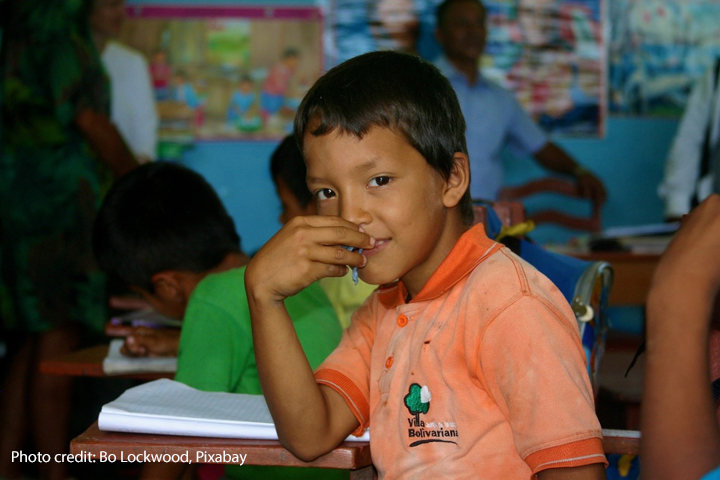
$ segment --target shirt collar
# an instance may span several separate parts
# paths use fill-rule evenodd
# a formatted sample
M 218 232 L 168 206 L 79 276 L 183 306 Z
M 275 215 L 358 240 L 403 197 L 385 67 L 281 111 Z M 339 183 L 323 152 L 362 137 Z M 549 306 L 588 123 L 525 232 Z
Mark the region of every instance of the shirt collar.
M 457 70 L 445 55 L 441 54 L 434 62 L 435 65 L 445 77 L 452 81 L 457 81 L 461 80 L 464 84 L 468 83 L 467 79 L 464 74 Z M 484 83 L 484 79 L 481 71 L 478 67 L 478 75 L 476 85 Z
M 475 267 L 502 247 L 502 245 L 490 240 L 485 233 L 484 225 L 478 223 L 462 235 L 458 240 L 448 255 L 432 275 L 418 294 L 409 303 L 415 303 L 435 299 L 445 294 L 458 282 L 472 271 Z M 402 281 L 397 281 L 391 284 L 381 286 L 378 293 L 380 301 L 385 308 L 393 308 L 404 303 L 408 292 Z

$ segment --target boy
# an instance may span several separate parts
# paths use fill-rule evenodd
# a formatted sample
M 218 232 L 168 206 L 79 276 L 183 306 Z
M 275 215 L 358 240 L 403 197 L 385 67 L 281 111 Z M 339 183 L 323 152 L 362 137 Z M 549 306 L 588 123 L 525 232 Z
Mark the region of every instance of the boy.
M 244 266 L 249 259 L 241 250 L 234 224 L 212 187 L 197 173 L 174 164 L 159 162 L 144 165 L 117 181 L 108 194 L 99 212 L 94 229 L 94 249 L 100 265 L 106 271 L 117 276 L 145 299 L 158 312 L 172 318 L 183 319 L 179 347 L 176 380 L 201 390 L 253 394 L 261 394 L 254 360 L 247 303 L 243 288 Z M 301 341 L 304 361 L 316 366 L 336 347 L 342 331 L 327 298 L 318 285 L 315 284 L 288 302 L 293 327 Z M 145 464 L 143 478 L 177 478 L 184 469 L 184 465 L 162 464 Z M 268 469 L 256 467 L 227 468 L 227 474 L 232 478 L 235 474 L 268 476 Z M 279 470 L 281 477 L 287 470 Z
M 302 154 L 293 135 L 286 137 L 278 146 L 271 156 L 271 175 L 282 205 L 282 212 L 278 220 L 283 224 L 297 216 L 317 215 L 316 207 L 312 193 L 308 189 L 305 179 L 307 175 L 307 171 Z M 319 280 L 321 286 L 327 295 L 343 328 L 348 327 L 353 312 L 360 306 L 376 287 L 361 281 L 355 283 L 350 275 L 340 277 L 326 277 Z
M 487 239 L 481 224 L 471 229 L 472 206 L 468 192 L 470 176 L 464 136 L 465 123 L 452 87 L 436 68 L 416 57 L 392 52 L 374 52 L 354 58 L 329 71 L 309 91 L 297 113 L 294 132 L 307 163 L 307 184 L 316 197 L 320 216 L 293 218 L 261 249 L 246 268 L 246 283 L 259 377 L 282 443 L 299 458 L 311 460 L 336 447 L 348 433 L 360 433 L 370 425 L 373 461 L 381 477 L 394 478 L 542 478 L 604 478 L 605 457 L 577 327 L 571 310 L 556 286 L 502 246 Z M 357 267 L 364 282 L 382 285 L 355 314 L 337 349 L 314 373 L 304 358 L 283 302 L 320 277 L 345 275 L 348 267 Z M 362 254 L 344 249 L 343 245 L 363 249 Z

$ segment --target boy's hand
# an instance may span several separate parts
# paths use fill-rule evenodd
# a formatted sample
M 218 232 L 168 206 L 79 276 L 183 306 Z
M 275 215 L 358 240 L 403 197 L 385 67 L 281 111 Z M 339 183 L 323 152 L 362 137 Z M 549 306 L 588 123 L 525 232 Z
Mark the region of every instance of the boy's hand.
M 179 346 L 180 330 L 167 328 L 165 329 L 158 329 L 143 327 L 136 327 L 131 334 L 127 336 L 121 349 L 121 353 L 128 356 L 139 357 L 164 357 L 177 356 Z
M 347 267 L 363 267 L 367 259 L 359 253 L 348 251 L 342 245 L 365 249 L 373 248 L 375 240 L 361 230 L 359 226 L 339 217 L 323 216 L 294 217 L 260 249 L 248 265 L 245 276 L 247 290 L 255 299 L 281 302 L 286 298 L 295 294 L 320 278 L 332 276 L 340 277 L 347 273 Z
M 683 292 L 693 292 L 711 299 L 716 295 L 720 286 L 720 216 L 720 196 L 715 194 L 709 197 L 683 219 L 682 225 L 662 257 L 653 280 L 652 290 L 662 291 L 664 294 L 674 290 L 674 295 L 683 295 Z

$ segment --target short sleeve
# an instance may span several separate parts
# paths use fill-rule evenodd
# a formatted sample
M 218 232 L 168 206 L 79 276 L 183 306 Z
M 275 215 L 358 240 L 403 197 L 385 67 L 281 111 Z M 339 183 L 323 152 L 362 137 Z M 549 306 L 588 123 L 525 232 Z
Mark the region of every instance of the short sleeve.
M 508 93 L 509 100 L 506 105 L 512 112 L 510 117 L 509 128 L 507 135 L 507 145 L 515 155 L 533 155 L 538 151 L 546 144 L 548 140 L 546 135 L 541 128 L 537 125 L 514 97 Z
M 592 391 L 585 366 L 585 359 L 573 321 L 566 318 L 560 310 L 545 299 L 527 293 L 514 302 L 489 323 L 482 337 L 479 349 L 479 375 L 488 391 L 510 423 L 517 451 L 535 473 L 548 468 L 570 467 L 606 462 L 602 447 L 602 431 L 595 413 Z
M 370 373 L 371 353 L 375 336 L 375 321 L 379 305 L 376 292 L 354 314 L 350 325 L 344 332 L 339 345 L 333 352 L 318 368 L 315 373 L 316 380 L 319 384 L 328 386 L 337 392 L 344 398 L 360 425 L 354 434 L 359 435 L 369 426 L 370 410 L 369 406 L 370 390 Z
M 182 328 L 178 356 L 178 369 L 174 379 L 199 390 L 210 391 L 232 392 L 238 379 L 238 374 L 245 371 L 253 354 L 252 347 L 251 332 L 243 330 L 230 314 L 215 305 L 199 300 L 191 300 L 185 315 Z

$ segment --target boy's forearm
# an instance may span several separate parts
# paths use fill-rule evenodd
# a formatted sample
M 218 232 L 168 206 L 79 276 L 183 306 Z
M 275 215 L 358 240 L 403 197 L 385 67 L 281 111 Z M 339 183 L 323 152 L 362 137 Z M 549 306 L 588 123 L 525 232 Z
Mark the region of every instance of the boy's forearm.
M 642 430 L 643 434 L 642 457 L 648 461 L 643 464 L 651 478 L 678 478 L 678 476 L 699 477 L 716 466 L 720 455 L 720 432 L 718 428 L 710 387 L 711 381 L 708 368 L 708 318 L 711 312 L 712 299 L 703 288 L 682 288 L 676 285 L 674 289 L 656 285 L 648 299 L 648 344 L 643 403 Z
M 252 322 L 253 337 L 257 367 L 262 388 L 276 427 L 281 443 L 299 458 L 308 461 L 328 452 L 337 446 L 354 428 L 353 424 L 345 425 L 355 419 L 346 405 L 339 423 L 332 415 L 333 411 L 322 388 L 318 385 L 297 336 L 291 320 L 282 302 L 260 300 L 248 290 L 248 299 Z M 334 394 L 335 408 L 336 413 L 339 395 Z
M 578 467 L 549 469 L 538 472 L 537 476 L 539 480 L 602 480 L 606 478 L 604 464 L 592 464 Z

